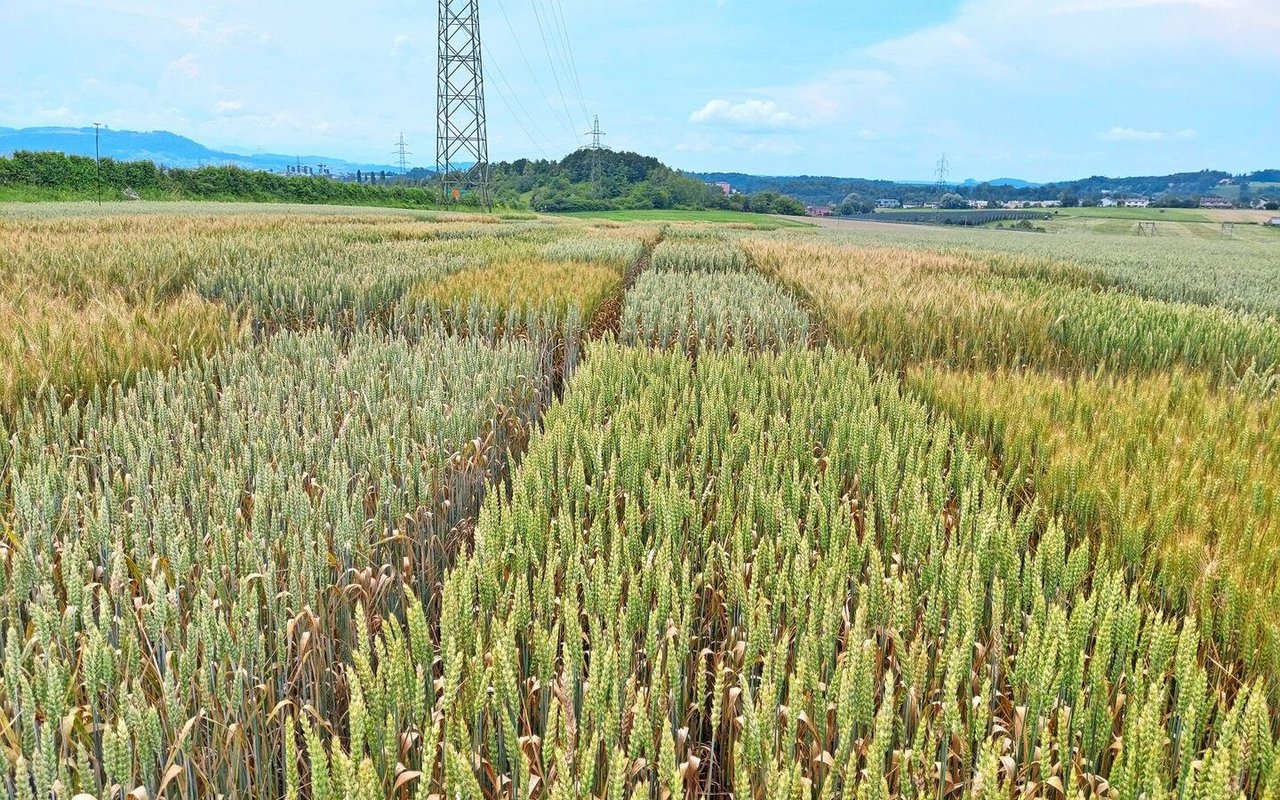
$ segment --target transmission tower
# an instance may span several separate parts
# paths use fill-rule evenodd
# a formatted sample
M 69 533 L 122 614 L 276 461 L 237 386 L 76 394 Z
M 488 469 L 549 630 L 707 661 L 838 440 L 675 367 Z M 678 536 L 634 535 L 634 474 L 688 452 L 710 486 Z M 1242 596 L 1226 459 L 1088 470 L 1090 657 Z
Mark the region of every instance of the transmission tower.
M 598 114 L 594 119 L 593 129 L 585 134 L 592 137 L 592 143 L 590 147 L 593 151 L 598 151 L 602 149 L 601 137 L 608 135 L 600 129 Z
M 585 134 L 592 137 L 590 148 L 591 152 L 591 181 L 593 189 L 598 197 L 602 194 L 599 179 L 599 152 L 604 149 L 601 141 L 601 137 L 608 135 L 600 129 L 598 114 L 593 121 L 593 128 Z
M 949 174 L 949 166 L 947 156 L 943 153 L 938 162 L 936 167 L 937 187 L 939 192 L 943 192 L 947 187 L 947 181 Z
M 407 156 L 412 155 L 412 152 L 407 150 L 407 144 L 404 139 L 403 132 L 401 132 L 396 147 L 395 153 L 397 156 L 401 175 L 407 174 Z
M 489 207 L 488 182 L 489 169 L 479 21 L 479 0 L 439 0 L 438 84 L 437 107 L 437 171 L 441 178 L 442 197 L 445 202 L 457 201 L 467 192 L 476 192 L 482 206 Z

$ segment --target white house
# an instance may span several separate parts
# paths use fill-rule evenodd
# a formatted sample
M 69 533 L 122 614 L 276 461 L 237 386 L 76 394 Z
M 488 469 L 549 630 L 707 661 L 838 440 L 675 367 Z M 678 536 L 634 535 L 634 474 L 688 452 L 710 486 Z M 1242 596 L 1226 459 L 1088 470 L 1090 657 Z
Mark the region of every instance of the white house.
M 1150 206 L 1150 200 L 1145 198 L 1128 198 L 1122 201 L 1123 206 L 1127 208 L 1146 208 Z
M 1109 197 L 1103 197 L 1099 203 L 1100 207 L 1106 208 L 1110 208 L 1117 207 L 1119 204 L 1117 200 L 1113 198 Z
M 878 199 L 876 202 L 876 208 L 901 208 L 901 202 L 895 199 Z
M 1280 217 L 1273 217 L 1268 220 L 1266 224 L 1269 226 L 1280 227 Z

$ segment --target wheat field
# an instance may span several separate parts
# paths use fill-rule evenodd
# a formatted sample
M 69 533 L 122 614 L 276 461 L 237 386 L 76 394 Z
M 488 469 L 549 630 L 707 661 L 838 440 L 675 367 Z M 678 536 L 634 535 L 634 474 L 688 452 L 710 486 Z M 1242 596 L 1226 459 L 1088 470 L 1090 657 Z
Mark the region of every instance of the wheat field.
M 742 229 L 703 222 L 639 222 L 157 203 L 117 213 L 56 204 L 0 214 L 0 578 L 0 797 L 560 800 L 570 798 L 1177 798 L 1280 797 L 1280 589 L 1274 579 L 1280 547 L 1280 328 L 1266 243 L 1132 240 L 1098 236 L 1087 253 L 1068 235 Z

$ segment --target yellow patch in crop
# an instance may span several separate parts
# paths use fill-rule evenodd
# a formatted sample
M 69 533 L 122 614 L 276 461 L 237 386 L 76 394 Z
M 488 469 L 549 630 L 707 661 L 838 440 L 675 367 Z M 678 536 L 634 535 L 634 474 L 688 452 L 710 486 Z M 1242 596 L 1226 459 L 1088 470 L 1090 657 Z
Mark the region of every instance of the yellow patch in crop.
M 588 316 L 616 290 L 622 278 L 622 271 L 618 266 L 566 261 L 543 261 L 532 258 L 496 263 L 486 267 L 459 271 L 439 281 L 418 288 L 411 297 L 445 305 L 466 304 L 477 298 L 485 306 L 496 308 L 518 308 L 522 310 L 540 310 L 552 305 L 558 314 L 563 314 L 570 305 L 576 305 L 584 317 Z

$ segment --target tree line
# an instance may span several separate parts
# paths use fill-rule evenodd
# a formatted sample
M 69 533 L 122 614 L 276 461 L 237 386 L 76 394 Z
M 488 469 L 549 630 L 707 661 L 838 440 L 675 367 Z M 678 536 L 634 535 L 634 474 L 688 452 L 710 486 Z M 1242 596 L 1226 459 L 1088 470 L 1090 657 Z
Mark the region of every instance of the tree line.
M 48 196 L 70 199 L 84 199 L 96 196 L 100 188 L 103 199 L 116 200 L 130 198 L 161 200 L 240 200 L 256 202 L 285 202 L 311 204 L 380 205 L 403 207 L 431 207 L 438 203 L 438 193 L 427 187 L 398 184 L 375 185 L 340 181 L 322 177 L 284 175 L 229 166 L 209 166 L 192 169 L 166 168 L 149 161 L 117 161 L 106 157 L 97 163 L 91 158 L 55 152 L 19 151 L 8 157 L 0 157 L 0 186 L 16 190 L 36 190 Z
M 0 189 L 41 199 L 89 199 L 101 192 L 103 199 L 218 200 L 411 207 L 438 206 L 440 193 L 426 184 L 430 173 L 399 176 L 378 183 L 319 176 L 284 175 L 229 166 L 209 166 L 191 169 L 167 168 L 148 161 L 100 160 L 57 152 L 20 151 L 0 159 Z M 759 213 L 804 215 L 804 203 L 775 191 L 726 196 L 721 189 L 663 165 L 654 158 L 633 153 L 581 150 L 558 161 L 523 159 L 491 165 L 491 197 L 498 206 L 549 213 L 604 210 L 685 209 L 689 210 L 720 209 Z M 476 198 L 464 196 L 464 204 Z

